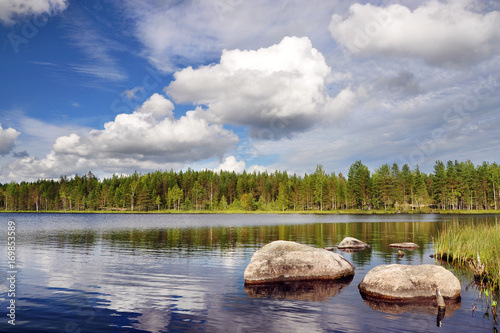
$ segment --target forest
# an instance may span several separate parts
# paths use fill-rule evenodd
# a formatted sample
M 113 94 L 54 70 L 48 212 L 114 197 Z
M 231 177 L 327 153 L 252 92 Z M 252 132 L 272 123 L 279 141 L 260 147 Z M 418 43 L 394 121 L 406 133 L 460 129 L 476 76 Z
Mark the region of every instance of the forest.
M 461 162 L 446 162 L 436 161 L 433 172 L 429 174 L 421 172 L 418 167 L 412 170 L 407 164 L 402 166 L 385 164 L 372 172 L 360 161 L 356 161 L 350 167 L 347 175 L 326 172 L 322 165 L 317 165 L 314 173 L 299 176 L 285 171 L 244 173 L 205 170 L 197 171 L 189 169 L 185 171 L 158 171 L 145 174 L 135 173 L 131 175 L 99 179 L 91 172 L 83 176 L 76 175 L 70 178 L 62 175 L 58 180 L 42 179 L 32 182 L 13 182 L 0 185 L 0 211 L 140 211 L 308 211 L 377 210 L 401 212 L 428 212 L 434 210 L 490 210 L 499 208 L 500 165 L 486 162 L 476 166 L 471 161 Z

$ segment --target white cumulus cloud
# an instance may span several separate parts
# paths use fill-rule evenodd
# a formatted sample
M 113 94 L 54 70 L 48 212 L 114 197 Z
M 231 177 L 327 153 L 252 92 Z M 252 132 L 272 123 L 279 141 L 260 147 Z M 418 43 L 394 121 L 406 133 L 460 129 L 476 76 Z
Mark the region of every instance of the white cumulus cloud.
M 225 158 L 225 159 L 216 169 L 215 171 L 233 171 L 237 173 L 241 173 L 245 170 L 246 164 L 244 161 L 237 161 L 235 157 L 233 156 L 229 156 Z
M 9 153 L 12 149 L 14 146 L 14 141 L 20 134 L 21 133 L 12 128 L 9 128 L 3 129 L 0 123 L 0 155 L 5 155 Z
M 236 135 L 218 125 L 209 124 L 206 120 L 197 117 L 198 111 L 189 111 L 183 116 L 175 120 L 172 113 L 173 103 L 159 94 L 155 94 L 138 109 L 131 114 L 120 114 L 116 116 L 115 120 L 104 124 L 104 130 L 93 130 L 84 138 L 74 135 L 58 138 L 53 147 L 55 153 L 76 155 L 87 158 L 106 159 L 110 158 L 133 157 L 138 160 L 154 159 L 169 162 L 185 162 L 196 161 L 214 156 L 221 156 L 238 141 Z
M 136 111 L 145 114 L 150 114 L 157 118 L 167 117 L 168 119 L 173 120 L 174 117 L 173 112 L 174 108 L 174 104 L 169 100 L 165 98 L 161 95 L 155 92 L 150 98 L 143 103 L 142 107 Z
M 338 116 L 340 112 L 348 112 L 346 106 L 351 105 L 353 94 L 348 87 L 333 100 L 328 94 L 326 87 L 331 70 L 322 54 L 312 46 L 311 41 L 306 37 L 286 37 L 278 44 L 256 50 L 224 50 L 219 63 L 195 69 L 188 67 L 174 74 L 175 80 L 166 88 L 166 92 L 177 102 L 191 103 L 207 106 L 202 116 L 213 122 L 249 126 L 251 136 L 259 138 L 278 138 L 308 129 L 326 117 Z
M 466 65 L 487 59 L 500 50 L 500 12 L 496 11 L 482 13 L 474 9 L 475 3 L 470 1 L 450 1 L 446 2 L 430 1 L 425 3 L 413 10 L 403 5 L 395 4 L 384 7 L 368 4 L 363 5 L 358 3 L 351 6 L 347 17 L 343 17 L 337 14 L 333 14 L 329 29 L 334 39 L 355 55 L 369 55 L 378 54 L 392 56 L 408 56 L 420 58 L 433 65 L 455 66 Z
M 245 160 L 239 160 L 239 162 L 235 156 L 227 156 L 224 160 L 214 171 L 216 172 L 221 171 L 228 171 L 232 172 L 233 171 L 237 173 L 242 173 L 246 170 L 249 174 L 255 172 L 260 173 L 268 171 L 274 171 L 274 169 L 270 168 L 260 165 L 252 165 L 247 168 Z
M 312 0 L 307 2 L 300 0 L 279 0 L 275 1 L 259 0 L 250 1 L 232 0 L 176 1 L 144 0 L 140 1 L 128 0 L 123 2 L 127 12 L 136 24 L 135 35 L 144 46 L 143 55 L 159 69 L 169 71 L 189 65 L 205 63 L 215 60 L 223 49 L 252 49 L 275 43 L 288 35 L 308 36 L 315 41 L 326 41 L 330 39 L 326 26 L 330 20 L 333 10 L 344 6 L 335 1 Z
M 252 173 L 257 172 L 255 173 L 273 172 L 277 170 L 274 168 L 261 165 L 252 165 L 247 169 L 248 173 Z
M 0 3 L 0 22 L 9 25 L 15 23 L 16 19 L 25 16 L 45 14 L 52 14 L 63 11 L 67 8 L 68 4 L 67 0 L 2 0 Z
M 149 170 L 160 169 L 173 166 L 180 167 L 184 163 L 194 162 L 214 157 L 221 157 L 238 143 L 238 137 L 230 131 L 217 124 L 210 124 L 204 119 L 198 118 L 199 111 L 189 111 L 183 116 L 175 120 L 172 112 L 174 104 L 160 94 L 154 94 L 139 108 L 131 114 L 118 114 L 114 120 L 105 124 L 103 130 L 92 130 L 85 136 L 74 134 L 57 137 L 52 150 L 43 160 L 36 157 L 25 157 L 17 160 L 10 165 L 11 173 L 10 177 L 15 178 L 37 175 L 41 177 L 56 177 L 62 173 L 67 174 L 81 173 L 90 170 L 104 170 L 108 172 L 128 172 L 136 169 Z

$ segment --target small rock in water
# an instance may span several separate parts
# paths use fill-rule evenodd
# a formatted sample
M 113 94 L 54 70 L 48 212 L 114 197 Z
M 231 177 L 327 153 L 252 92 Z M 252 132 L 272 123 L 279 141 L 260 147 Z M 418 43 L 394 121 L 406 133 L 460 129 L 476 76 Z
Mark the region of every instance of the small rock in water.
M 371 247 L 367 243 L 363 242 L 362 241 L 352 237 L 346 237 L 338 244 L 337 248 L 341 250 L 360 250 L 365 249 Z
M 410 242 L 404 242 L 402 243 L 393 243 L 388 245 L 389 247 L 405 249 L 409 249 L 409 250 L 418 248 L 419 247 L 417 244 Z

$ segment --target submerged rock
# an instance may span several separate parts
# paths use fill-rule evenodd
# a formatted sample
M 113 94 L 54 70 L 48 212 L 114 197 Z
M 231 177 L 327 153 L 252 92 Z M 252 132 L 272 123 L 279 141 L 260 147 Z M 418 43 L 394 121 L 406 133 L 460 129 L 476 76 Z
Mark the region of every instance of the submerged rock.
M 411 242 L 404 242 L 402 243 L 394 243 L 387 245 L 390 247 L 396 248 L 407 249 L 409 250 L 419 248 L 419 245 L 416 244 Z
M 461 288 L 459 280 L 449 271 L 443 267 L 434 265 L 420 265 L 414 266 L 395 264 L 390 265 L 380 265 L 370 270 L 365 276 L 358 287 L 361 293 L 373 298 L 378 299 L 405 301 L 428 299 L 436 301 L 436 289 L 439 288 L 441 295 L 446 299 L 455 299 L 460 297 Z
M 338 249 L 343 250 L 360 250 L 365 249 L 370 247 L 371 246 L 366 243 L 362 242 L 362 241 L 352 237 L 346 237 L 337 245 Z
M 333 280 L 349 276 L 354 275 L 354 266 L 340 255 L 332 252 L 289 241 L 275 241 L 266 245 L 254 253 L 249 264 L 246 268 L 244 274 L 245 284 L 260 284 L 291 281 L 322 280 Z
M 295 300 L 318 301 L 326 301 L 330 298 L 335 296 L 350 284 L 353 279 L 353 275 L 347 277 L 330 281 L 296 281 L 280 283 L 263 284 L 255 285 L 245 285 L 244 289 L 248 296 L 252 298 L 269 298 Z

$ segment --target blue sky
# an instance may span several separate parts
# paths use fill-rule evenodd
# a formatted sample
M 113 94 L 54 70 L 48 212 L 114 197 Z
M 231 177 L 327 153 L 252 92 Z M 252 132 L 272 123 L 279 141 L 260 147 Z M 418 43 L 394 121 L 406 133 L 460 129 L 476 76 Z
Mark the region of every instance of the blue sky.
M 430 173 L 436 160 L 471 160 L 475 163 L 500 161 L 500 82 L 500 5 L 495 1 L 480 0 L 442 1 L 281 1 L 208 0 L 200 1 L 134 1 L 2 0 L 0 4 L 0 182 L 32 180 L 93 172 L 100 177 L 158 170 L 203 169 L 223 169 L 241 171 L 286 170 L 300 174 L 313 172 L 317 164 L 322 164 L 328 172 L 346 173 L 352 163 L 359 159 L 372 170 L 386 163 L 408 164 Z

